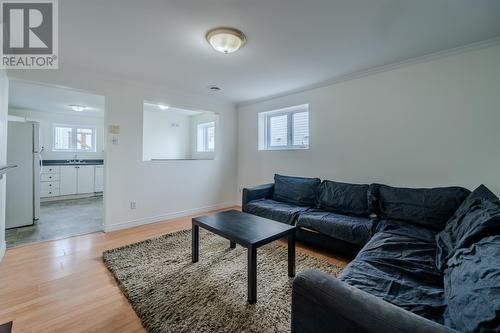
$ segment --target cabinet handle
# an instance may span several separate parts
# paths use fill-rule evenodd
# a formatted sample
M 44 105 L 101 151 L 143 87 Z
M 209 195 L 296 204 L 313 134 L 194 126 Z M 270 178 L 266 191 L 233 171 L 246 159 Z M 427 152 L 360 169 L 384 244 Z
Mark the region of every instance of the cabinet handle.
M 49 184 L 49 187 L 52 187 L 52 184 Z

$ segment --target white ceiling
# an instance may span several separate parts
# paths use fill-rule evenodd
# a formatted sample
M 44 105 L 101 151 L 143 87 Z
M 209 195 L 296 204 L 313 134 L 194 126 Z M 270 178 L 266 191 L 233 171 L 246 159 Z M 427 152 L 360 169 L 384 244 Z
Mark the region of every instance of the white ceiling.
M 91 116 L 104 117 L 105 98 L 102 96 L 71 89 L 57 87 L 38 84 L 29 82 L 14 80 L 10 80 L 9 85 L 9 106 L 19 108 L 42 112 L 50 112 Z M 88 108 L 80 112 L 73 111 L 69 105 L 82 105 Z
M 73 66 L 107 73 L 126 78 L 163 84 L 174 89 L 200 94 L 214 95 L 232 102 L 248 101 L 307 87 L 355 72 L 451 48 L 500 36 L 500 0 L 202 0 L 150 0 L 146 1 L 128 0 L 59 0 L 60 22 L 60 67 Z M 203 37 L 208 30 L 218 26 L 230 26 L 241 30 L 247 35 L 247 43 L 239 52 L 227 55 L 213 51 Z M 211 85 L 221 86 L 222 92 L 213 92 L 206 88 Z

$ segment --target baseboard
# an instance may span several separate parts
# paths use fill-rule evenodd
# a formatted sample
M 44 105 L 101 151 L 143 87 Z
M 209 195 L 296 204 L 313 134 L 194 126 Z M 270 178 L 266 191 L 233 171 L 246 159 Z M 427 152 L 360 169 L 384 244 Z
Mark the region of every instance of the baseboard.
M 227 208 L 240 205 L 240 201 L 233 201 L 231 202 L 227 202 L 215 205 L 202 207 L 176 212 L 150 217 L 118 223 L 110 225 L 104 225 L 102 229 L 106 232 L 109 232 L 133 227 L 165 221 L 171 220 L 177 218 L 198 214 L 213 210 Z
M 5 254 L 6 248 L 6 242 L 2 240 L 2 242 L 0 244 L 0 262 L 1 262 Z

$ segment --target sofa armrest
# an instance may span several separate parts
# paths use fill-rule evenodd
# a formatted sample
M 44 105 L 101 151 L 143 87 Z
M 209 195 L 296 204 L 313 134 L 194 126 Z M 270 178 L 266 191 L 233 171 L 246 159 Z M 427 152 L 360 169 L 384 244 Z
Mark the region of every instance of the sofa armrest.
M 250 188 L 244 188 L 242 192 L 242 210 L 245 211 L 245 207 L 247 203 L 254 200 L 261 199 L 269 198 L 272 196 L 274 189 L 274 185 L 275 184 L 271 183 L 270 184 L 266 184 L 257 186 Z
M 292 301 L 291 333 L 344 332 L 378 332 L 382 333 L 399 332 L 417 333 L 422 332 L 456 332 L 451 329 L 405 310 L 319 271 L 308 270 L 297 275 L 293 282 Z

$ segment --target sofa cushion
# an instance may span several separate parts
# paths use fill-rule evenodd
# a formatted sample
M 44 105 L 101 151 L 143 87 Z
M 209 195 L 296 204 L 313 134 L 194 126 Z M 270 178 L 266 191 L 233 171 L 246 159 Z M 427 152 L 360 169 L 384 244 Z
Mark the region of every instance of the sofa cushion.
M 380 232 L 385 232 L 394 235 L 402 236 L 416 239 L 424 242 L 431 243 L 435 243 L 435 238 L 438 232 L 432 229 L 422 228 L 408 223 L 404 221 L 394 220 L 379 220 L 375 228 L 375 233 Z
M 436 236 L 437 248 L 436 266 L 442 270 L 445 268 L 447 260 L 454 255 L 455 251 L 460 248 L 468 247 L 482 238 L 500 233 L 500 201 L 496 196 L 483 185 L 481 185 L 468 196 L 446 225 L 446 227 Z
M 442 323 L 442 316 L 444 309 L 442 276 L 435 266 L 435 255 L 436 247 L 433 239 L 435 235 L 433 231 L 408 225 L 400 230 L 392 223 L 387 230 L 377 232 L 361 250 L 355 260 L 351 262 L 341 274 L 340 279 L 345 282 L 395 305 L 434 321 Z M 417 238 L 412 236 L 418 229 L 422 230 Z
M 296 226 L 313 230 L 322 234 L 354 244 L 363 246 L 370 239 L 374 222 L 368 218 L 343 215 L 319 210 L 313 210 L 299 214 Z
M 470 194 L 469 190 L 459 187 L 449 187 L 425 189 L 400 188 L 377 184 L 376 194 L 378 201 L 378 214 L 381 219 L 391 219 L 407 221 L 407 222 L 438 230 L 443 229 L 447 220 L 449 220 L 466 197 Z
M 343 214 L 362 216 L 369 216 L 371 212 L 368 202 L 368 195 L 369 185 L 344 183 L 325 180 L 320 184 L 318 192 L 318 208 L 326 211 L 330 211 Z
M 249 202 L 245 206 L 245 212 L 291 225 L 295 224 L 298 213 L 306 211 L 310 208 L 309 207 L 299 206 L 293 205 L 288 203 L 276 201 L 271 199 L 260 199 Z
M 275 184 L 274 188 L 273 199 L 277 201 L 285 202 L 297 205 L 306 206 L 314 206 L 316 203 L 316 199 L 318 188 L 321 182 L 319 178 L 307 178 L 286 176 L 275 174 L 274 179 Z
M 455 218 L 458 216 L 461 216 L 465 214 L 470 210 L 471 206 L 475 205 L 479 201 L 486 200 L 496 202 L 500 199 L 483 184 L 478 186 L 474 191 L 470 193 L 455 212 L 452 217 Z
M 444 279 L 444 293 L 447 306 L 444 316 L 445 325 L 464 332 L 500 332 L 500 267 L 499 263 L 500 253 L 500 236 L 492 236 L 483 239 L 470 247 L 458 250 L 448 262 L 448 267 L 445 272 Z

